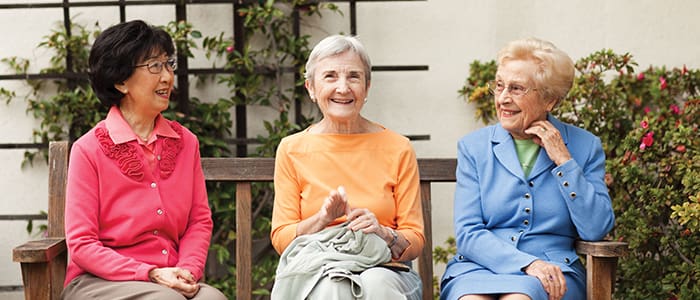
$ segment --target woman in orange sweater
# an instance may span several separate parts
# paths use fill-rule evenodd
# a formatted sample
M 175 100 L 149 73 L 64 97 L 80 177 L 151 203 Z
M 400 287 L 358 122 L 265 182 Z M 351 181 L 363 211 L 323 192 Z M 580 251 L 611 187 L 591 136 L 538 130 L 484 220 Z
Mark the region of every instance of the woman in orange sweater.
M 371 64 L 362 44 L 354 37 L 335 35 L 326 38 L 313 48 L 306 66 L 305 85 L 312 101 L 317 104 L 323 115 L 321 120 L 302 131 L 283 139 L 277 151 L 274 180 L 275 194 L 271 236 L 273 246 L 282 255 L 295 238 L 316 233 L 332 226 L 345 223 L 350 230 L 376 235 L 385 241 L 393 261 L 408 264 L 418 256 L 424 245 L 423 223 L 416 156 L 408 139 L 362 116 L 360 111 L 366 103 L 371 80 Z M 421 295 L 420 279 L 415 271 L 397 271 L 380 267 L 372 267 L 359 274 L 365 299 L 419 299 Z M 351 283 L 347 280 L 334 281 L 323 277 L 316 285 L 309 298 L 331 299 L 326 292 L 342 296 L 351 293 Z

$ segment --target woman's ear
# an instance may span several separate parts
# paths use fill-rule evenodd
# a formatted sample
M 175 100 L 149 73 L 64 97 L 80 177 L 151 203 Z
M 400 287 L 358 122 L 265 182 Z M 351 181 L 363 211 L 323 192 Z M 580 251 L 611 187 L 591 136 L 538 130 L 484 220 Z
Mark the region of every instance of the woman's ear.
M 116 89 L 123 94 L 127 94 L 128 92 L 128 90 L 125 84 L 123 82 L 121 83 L 117 83 L 114 85 L 115 89 Z
M 551 112 L 556 106 L 559 103 L 560 99 L 552 98 L 554 99 L 549 100 L 545 105 L 546 110 L 547 112 Z
M 308 79 L 306 81 L 305 79 L 304 85 L 307 90 L 308 93 L 311 100 L 311 101 L 315 103 L 316 101 L 313 88 Z

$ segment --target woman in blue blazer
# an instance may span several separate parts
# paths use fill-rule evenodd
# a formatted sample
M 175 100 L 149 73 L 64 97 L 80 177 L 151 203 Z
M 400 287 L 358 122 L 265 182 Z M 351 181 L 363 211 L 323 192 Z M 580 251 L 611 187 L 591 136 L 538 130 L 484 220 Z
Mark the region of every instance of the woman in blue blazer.
M 489 86 L 493 94 L 499 123 L 479 130 L 462 138 L 458 144 L 457 182 L 454 201 L 454 218 L 458 253 L 448 264 L 441 283 L 441 299 L 585 299 L 585 270 L 574 249 L 574 240 L 601 240 L 614 226 L 614 215 L 604 179 L 605 171 L 605 156 L 599 139 L 585 130 L 562 122 L 553 117 L 550 112 L 568 92 L 572 85 L 574 74 L 573 62 L 569 56 L 549 42 L 531 38 L 512 42 L 499 52 L 496 79 Z

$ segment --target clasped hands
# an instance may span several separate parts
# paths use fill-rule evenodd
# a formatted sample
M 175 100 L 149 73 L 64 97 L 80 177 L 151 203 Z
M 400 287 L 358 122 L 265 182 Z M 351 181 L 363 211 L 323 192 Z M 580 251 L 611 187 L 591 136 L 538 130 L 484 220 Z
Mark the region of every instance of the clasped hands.
M 200 288 L 199 284 L 195 280 L 193 275 L 188 270 L 176 267 L 168 267 L 166 268 L 156 268 L 149 271 L 149 277 L 152 282 L 174 289 L 188 299 L 194 297 L 198 292 Z
M 349 205 L 347 196 L 344 187 L 340 186 L 337 190 L 332 190 L 324 201 L 323 205 L 320 212 L 321 219 L 324 224 L 328 224 L 340 217 L 345 216 L 349 222 L 347 226 L 351 230 L 356 231 L 360 230 L 364 233 L 374 233 L 385 240 L 390 242 L 393 237 L 389 229 L 384 226 L 380 225 L 375 215 L 369 210 L 365 208 L 353 208 Z
M 559 266 L 554 265 L 538 259 L 534 261 L 523 270 L 528 275 L 538 278 L 541 282 L 545 290 L 549 295 L 549 300 L 558 300 L 562 298 L 567 289 L 565 278 Z

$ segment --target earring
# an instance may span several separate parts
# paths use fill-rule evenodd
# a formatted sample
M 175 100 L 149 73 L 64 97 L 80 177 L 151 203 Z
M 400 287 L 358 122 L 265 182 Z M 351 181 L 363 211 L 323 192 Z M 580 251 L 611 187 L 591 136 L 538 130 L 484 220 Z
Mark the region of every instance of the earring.
M 316 100 L 314 96 L 312 95 L 310 95 L 310 100 L 314 103 L 316 103 Z
M 368 101 L 367 97 L 366 99 L 365 97 L 364 102 L 367 103 Z

